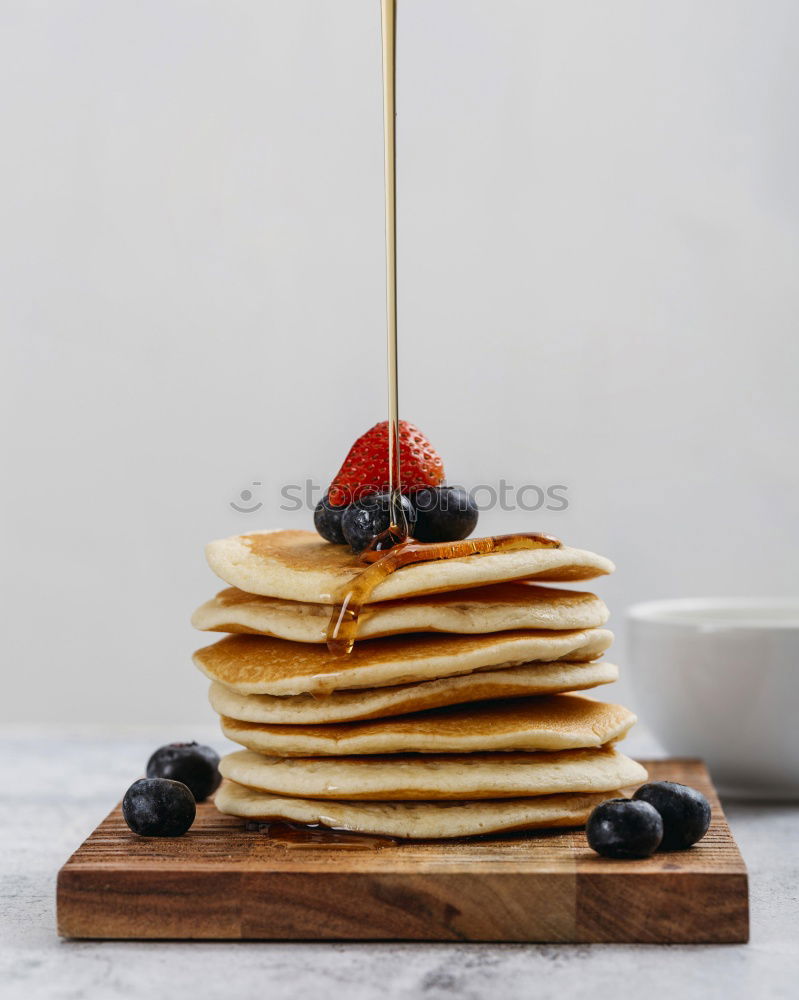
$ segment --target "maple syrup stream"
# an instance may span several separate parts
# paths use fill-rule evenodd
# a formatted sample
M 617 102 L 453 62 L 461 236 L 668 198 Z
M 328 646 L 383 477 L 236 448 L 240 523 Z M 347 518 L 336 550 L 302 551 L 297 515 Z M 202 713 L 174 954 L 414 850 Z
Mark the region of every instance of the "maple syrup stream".
M 390 533 L 400 541 L 409 536 L 408 524 L 401 501 L 401 468 L 399 442 L 397 305 L 396 174 L 396 28 L 397 0 L 381 0 L 382 65 L 384 138 L 386 272 L 388 417 L 388 473 L 391 523 Z
M 397 307 L 396 210 L 396 36 L 397 0 L 381 0 L 382 69 L 383 89 L 385 196 L 388 415 L 388 467 L 391 525 L 360 558 L 368 566 L 351 582 L 333 608 L 327 632 L 327 648 L 335 655 L 348 655 L 352 650 L 357 636 L 359 615 L 377 585 L 397 569 L 415 563 L 526 548 L 559 547 L 561 542 L 550 536 L 539 534 L 517 534 L 442 543 L 421 543 L 409 537 L 409 528 L 401 500 L 401 472 L 399 436 Z

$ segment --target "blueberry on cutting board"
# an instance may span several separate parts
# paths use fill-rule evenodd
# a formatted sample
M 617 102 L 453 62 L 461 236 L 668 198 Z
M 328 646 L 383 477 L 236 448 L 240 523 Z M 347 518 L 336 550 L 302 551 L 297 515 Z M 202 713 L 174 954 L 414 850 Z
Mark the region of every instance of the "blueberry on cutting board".
M 163 746 L 154 752 L 147 763 L 146 774 L 148 778 L 165 778 L 180 782 L 187 786 L 197 802 L 203 801 L 217 789 L 222 779 L 218 769 L 220 757 L 212 748 L 193 742 L 187 743 L 174 743 Z
M 177 837 L 186 833 L 193 823 L 196 813 L 195 800 L 189 788 L 180 782 L 163 778 L 146 778 L 135 781 L 126 792 L 122 805 L 123 816 L 129 828 L 138 835 L 148 837 Z
M 711 809 L 707 798 L 698 790 L 679 783 L 668 781 L 661 781 L 643 785 L 635 793 L 632 799 L 648 803 L 654 807 L 660 815 L 663 823 L 663 838 L 659 849 L 665 851 L 685 850 L 703 838 L 709 827 L 711 819 Z
M 663 835 L 663 822 L 657 810 L 646 801 L 618 798 L 604 801 L 593 810 L 587 822 L 586 831 L 588 842 L 591 848 L 604 857 L 619 859 L 645 858 L 650 856 L 659 848 Z

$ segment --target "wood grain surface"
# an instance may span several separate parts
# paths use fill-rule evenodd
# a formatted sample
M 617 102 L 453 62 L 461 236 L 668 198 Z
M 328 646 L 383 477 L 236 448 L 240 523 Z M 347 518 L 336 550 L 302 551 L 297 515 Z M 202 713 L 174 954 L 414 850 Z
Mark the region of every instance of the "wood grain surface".
M 712 802 L 713 822 L 703 842 L 686 852 L 658 854 L 643 861 L 614 861 L 600 858 L 588 848 L 583 830 L 495 836 L 474 840 L 405 842 L 325 832 L 302 834 L 280 826 L 269 831 L 248 829 L 242 820 L 219 814 L 211 804 L 200 804 L 193 829 L 183 838 L 139 838 L 129 831 L 116 807 L 59 871 L 57 891 L 58 931 L 64 937 L 132 939 L 291 939 L 588 942 L 740 942 L 748 940 L 747 872 L 703 763 L 691 760 L 644 761 L 652 780 L 673 779 L 701 789 Z

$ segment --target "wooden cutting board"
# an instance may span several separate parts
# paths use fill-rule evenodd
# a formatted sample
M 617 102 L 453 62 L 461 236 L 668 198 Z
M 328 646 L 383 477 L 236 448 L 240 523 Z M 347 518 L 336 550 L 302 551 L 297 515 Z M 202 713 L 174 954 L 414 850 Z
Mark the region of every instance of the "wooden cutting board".
M 564 942 L 742 942 L 748 939 L 748 875 L 703 763 L 691 759 L 645 762 L 652 780 L 676 780 L 703 790 L 714 808 L 711 829 L 700 844 L 686 852 L 658 854 L 644 861 L 614 861 L 600 858 L 587 847 L 583 830 L 491 837 L 478 840 L 404 842 L 323 832 L 299 833 L 288 828 L 247 829 L 244 821 L 220 815 L 211 804 L 201 804 L 192 831 L 178 839 L 138 838 L 128 830 L 117 807 L 59 871 L 57 890 L 58 932 L 65 937 L 134 939 L 345 939 Z

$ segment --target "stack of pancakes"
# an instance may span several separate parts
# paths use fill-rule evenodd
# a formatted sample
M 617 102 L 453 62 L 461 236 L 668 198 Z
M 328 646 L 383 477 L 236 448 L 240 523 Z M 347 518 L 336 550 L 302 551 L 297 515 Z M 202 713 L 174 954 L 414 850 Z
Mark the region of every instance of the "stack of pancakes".
M 618 669 L 601 658 L 612 642 L 606 605 L 594 594 L 539 585 L 584 580 L 613 571 L 613 564 L 598 555 L 565 546 L 500 551 L 402 567 L 378 583 L 360 617 L 357 642 L 350 655 L 333 655 L 326 646 L 326 633 L 334 606 L 364 567 L 346 547 L 329 544 L 310 531 L 257 532 L 210 543 L 206 551 L 210 566 L 230 587 L 199 608 L 191 620 L 201 630 L 233 633 L 194 654 L 197 666 L 211 679 L 210 699 L 226 736 L 247 749 L 225 756 L 220 767 L 225 778 L 215 803 L 222 812 L 263 821 L 280 820 L 398 837 L 447 838 L 514 830 L 582 825 L 595 804 L 646 778 L 644 769 L 614 748 L 636 720 L 628 709 L 570 693 L 615 681 Z

